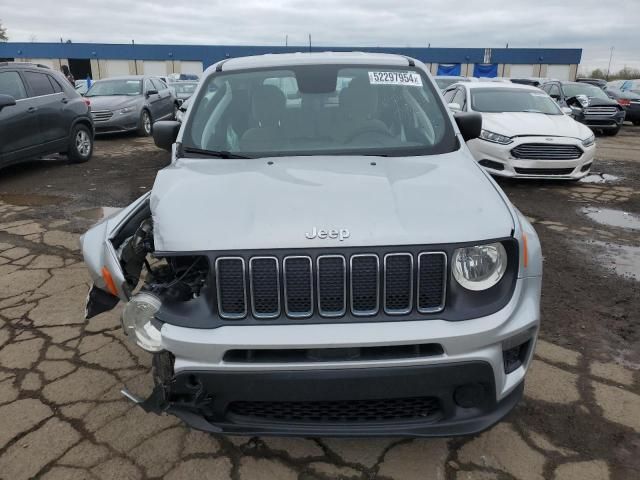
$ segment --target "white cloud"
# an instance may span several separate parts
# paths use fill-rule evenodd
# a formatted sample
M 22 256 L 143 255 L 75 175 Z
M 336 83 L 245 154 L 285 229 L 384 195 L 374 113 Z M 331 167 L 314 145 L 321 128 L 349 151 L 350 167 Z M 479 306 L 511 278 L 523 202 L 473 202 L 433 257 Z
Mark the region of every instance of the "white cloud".
M 640 67 L 640 58 L 636 55 L 640 37 L 637 21 L 640 16 L 640 1 L 628 1 L 620 9 L 599 0 L 510 0 L 457 1 L 411 0 L 326 0 L 318 2 L 307 0 L 142 0 L 80 0 L 74 3 L 45 0 L 2 0 L 3 6 L 0 15 L 12 41 L 56 41 L 62 38 L 79 42 L 129 43 L 133 38 L 138 43 L 222 44 L 283 44 L 287 34 L 290 44 L 305 45 L 310 32 L 314 45 L 337 46 L 426 46 L 429 42 L 434 47 L 500 47 L 508 43 L 512 47 L 583 48 L 583 67 L 607 67 L 610 46 L 615 46 L 614 69 L 625 65 Z

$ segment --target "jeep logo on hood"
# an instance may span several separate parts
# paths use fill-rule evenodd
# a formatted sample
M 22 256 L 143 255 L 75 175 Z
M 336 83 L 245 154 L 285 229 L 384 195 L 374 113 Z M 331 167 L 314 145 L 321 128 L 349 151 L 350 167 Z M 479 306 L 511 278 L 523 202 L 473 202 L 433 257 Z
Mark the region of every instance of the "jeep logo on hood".
M 343 241 L 350 237 L 350 233 L 348 229 L 338 229 L 340 230 L 332 229 L 327 230 L 323 229 L 318 229 L 315 227 L 313 227 L 311 232 L 306 232 L 305 235 L 307 239 L 311 240 L 316 238 L 323 239 L 338 239 L 339 241 Z

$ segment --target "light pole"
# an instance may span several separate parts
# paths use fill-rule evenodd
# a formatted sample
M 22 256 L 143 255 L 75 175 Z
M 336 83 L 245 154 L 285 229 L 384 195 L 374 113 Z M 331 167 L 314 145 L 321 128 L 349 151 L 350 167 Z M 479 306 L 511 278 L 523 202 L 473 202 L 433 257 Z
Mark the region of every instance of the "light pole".
M 615 47 L 613 45 L 610 50 L 610 57 L 607 72 L 606 78 L 607 82 L 609 80 L 611 65 L 614 51 Z

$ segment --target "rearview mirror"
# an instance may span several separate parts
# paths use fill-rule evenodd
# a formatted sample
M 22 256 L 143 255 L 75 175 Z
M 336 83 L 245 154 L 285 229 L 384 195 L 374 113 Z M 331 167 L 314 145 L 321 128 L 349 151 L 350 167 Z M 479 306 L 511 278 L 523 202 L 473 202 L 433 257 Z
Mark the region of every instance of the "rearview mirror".
M 458 112 L 453 115 L 462 136 L 465 142 L 479 137 L 482 129 L 482 117 L 480 113 L 474 112 Z
M 158 121 L 153 124 L 153 137 L 155 145 L 160 148 L 171 152 L 172 147 L 176 140 L 181 126 L 181 123 L 177 121 Z
M 15 98 L 9 95 L 0 95 L 0 111 L 4 108 L 9 106 L 13 106 L 17 104 Z
M 456 103 L 450 103 L 449 102 L 448 107 L 452 112 L 459 112 L 461 111 L 461 107 L 460 104 Z
M 155 94 L 158 94 L 158 91 L 154 89 L 153 89 L 146 91 L 146 96 L 148 97 Z

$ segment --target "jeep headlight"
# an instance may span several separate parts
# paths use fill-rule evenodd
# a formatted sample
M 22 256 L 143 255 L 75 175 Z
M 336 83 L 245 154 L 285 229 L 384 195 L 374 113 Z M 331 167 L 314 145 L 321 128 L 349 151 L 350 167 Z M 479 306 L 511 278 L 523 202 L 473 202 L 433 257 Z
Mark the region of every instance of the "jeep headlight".
M 480 138 L 487 141 L 504 145 L 508 145 L 514 141 L 509 137 L 489 131 L 485 129 L 481 130 Z
M 595 136 L 593 133 L 586 139 L 582 140 L 582 144 L 584 147 L 588 147 L 594 144 L 595 142 Z
M 507 264 L 507 254 L 504 246 L 500 243 L 493 243 L 491 244 L 459 248 L 454 251 L 452 269 L 455 280 L 463 287 L 469 290 L 476 291 L 486 290 L 497 284 L 502 278 L 506 270 Z
M 119 111 L 120 114 L 125 114 L 130 113 L 134 111 L 134 107 L 133 106 L 129 106 L 121 109 Z
M 147 293 L 139 293 L 133 297 L 126 305 L 122 314 L 122 324 L 125 334 L 146 351 L 155 352 L 162 350 L 161 336 L 159 331 L 151 322 L 161 305 L 161 301 L 154 295 Z

